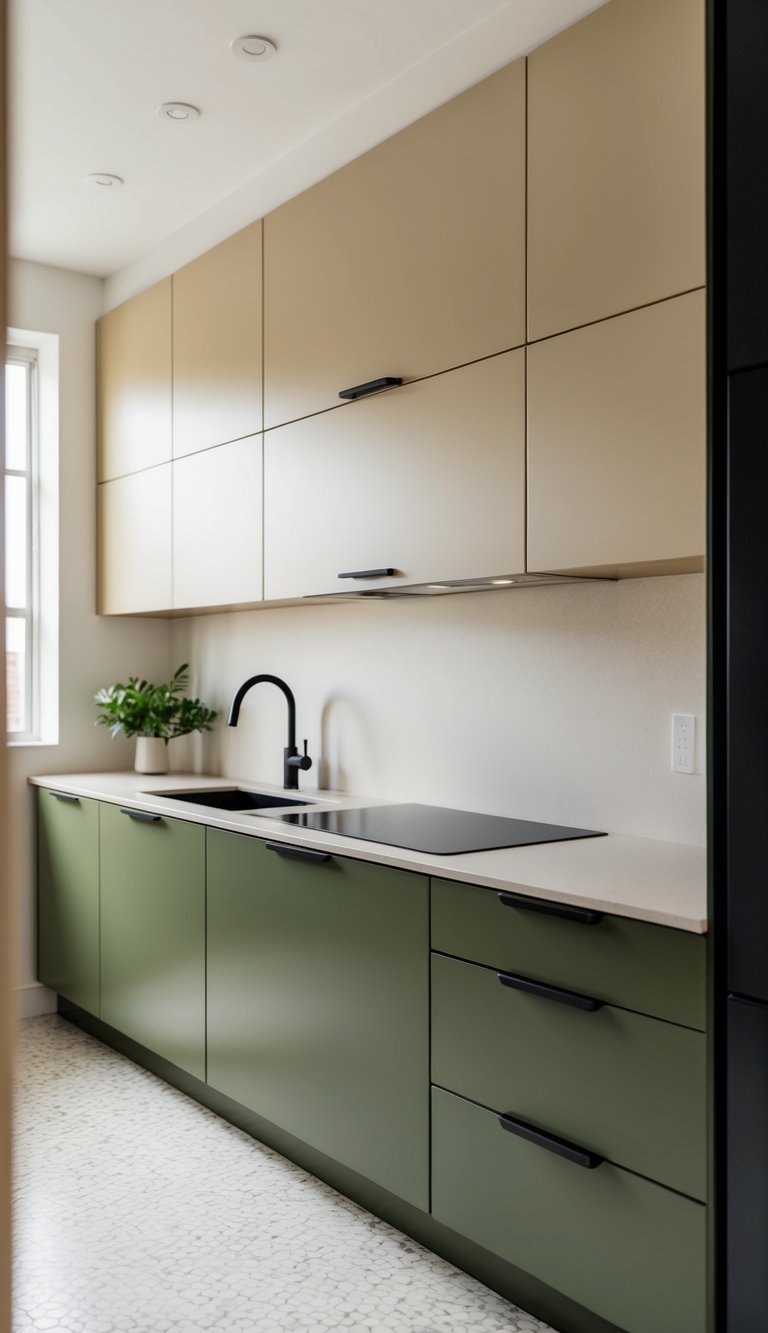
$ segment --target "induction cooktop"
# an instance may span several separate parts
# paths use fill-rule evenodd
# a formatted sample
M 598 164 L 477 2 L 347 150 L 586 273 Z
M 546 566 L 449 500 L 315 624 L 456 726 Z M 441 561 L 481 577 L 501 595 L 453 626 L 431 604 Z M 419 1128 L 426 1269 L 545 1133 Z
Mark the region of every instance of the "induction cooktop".
M 597 831 L 419 804 L 399 804 L 364 808 L 302 811 L 271 816 L 289 825 L 440 855 L 446 855 L 592 837 L 606 836 Z

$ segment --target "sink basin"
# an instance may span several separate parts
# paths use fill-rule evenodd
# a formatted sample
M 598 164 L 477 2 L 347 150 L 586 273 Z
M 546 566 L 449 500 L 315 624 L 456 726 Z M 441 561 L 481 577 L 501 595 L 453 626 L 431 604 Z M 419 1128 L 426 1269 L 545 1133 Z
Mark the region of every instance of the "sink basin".
M 302 799 L 292 799 L 287 796 L 261 793 L 239 788 L 218 788 L 209 790 L 146 793 L 180 801 L 230 811 L 250 811 L 267 808 L 311 805 L 313 802 Z

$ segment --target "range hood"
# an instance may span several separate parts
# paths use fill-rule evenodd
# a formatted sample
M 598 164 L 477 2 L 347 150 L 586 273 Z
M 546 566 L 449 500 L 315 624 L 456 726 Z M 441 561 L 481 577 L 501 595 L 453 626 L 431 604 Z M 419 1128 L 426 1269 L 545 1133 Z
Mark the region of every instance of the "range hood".
M 485 576 L 468 579 L 456 579 L 381 588 L 357 588 L 346 591 L 311 595 L 301 599 L 314 601 L 360 599 L 386 599 L 425 596 L 436 596 L 460 593 L 498 591 L 527 587 L 616 581 L 610 578 L 542 573 L 517 573 L 501 575 Z

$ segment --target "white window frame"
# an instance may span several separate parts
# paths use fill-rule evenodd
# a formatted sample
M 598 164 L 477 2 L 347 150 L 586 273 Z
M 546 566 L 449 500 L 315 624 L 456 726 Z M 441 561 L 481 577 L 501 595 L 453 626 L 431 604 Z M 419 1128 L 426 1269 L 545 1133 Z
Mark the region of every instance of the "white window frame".
M 26 369 L 27 424 L 26 465 L 22 470 L 5 466 L 4 477 L 20 477 L 26 481 L 27 508 L 26 521 L 26 579 L 25 604 L 23 608 L 5 606 L 6 620 L 18 619 L 25 624 L 24 726 L 20 730 L 8 731 L 9 739 L 18 743 L 38 740 L 40 733 L 40 655 L 39 651 L 40 627 L 39 506 L 39 387 L 37 349 L 15 345 L 7 347 L 5 364 L 23 365 Z
M 31 486 L 27 489 L 32 521 L 28 523 L 28 585 L 31 595 L 31 606 L 24 612 L 6 608 L 6 616 L 28 615 L 27 688 L 27 730 L 7 733 L 8 747 L 57 745 L 59 740 L 59 336 L 51 333 L 9 328 L 6 332 L 6 361 L 26 361 L 35 365 L 29 386 L 31 400 L 29 417 Z M 6 475 L 21 475 L 17 471 L 6 469 Z

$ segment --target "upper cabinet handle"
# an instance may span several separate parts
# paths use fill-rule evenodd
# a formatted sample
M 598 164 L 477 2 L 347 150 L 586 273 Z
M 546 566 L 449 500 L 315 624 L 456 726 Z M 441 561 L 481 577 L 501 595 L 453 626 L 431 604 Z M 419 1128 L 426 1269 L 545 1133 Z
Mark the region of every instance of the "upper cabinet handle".
M 265 848 L 282 856 L 317 863 L 326 863 L 332 859 L 331 854 L 290 844 L 285 844 L 266 841 Z
M 386 376 L 358 385 L 340 391 L 338 396 L 342 399 L 353 400 L 387 389 L 401 386 L 403 382 L 402 377 Z
M 497 979 L 504 986 L 547 999 L 587 1012 L 595 1012 L 603 1007 L 603 1001 L 558 987 L 552 986 L 513 974 L 497 972 Z
M 60 801 L 71 803 L 79 803 L 80 798 L 74 794 L 51 790 L 49 795 Z
M 504 892 L 499 892 L 497 896 L 502 905 L 553 916 L 587 925 L 598 924 L 603 918 L 603 912 L 541 900 L 523 895 Z
M 140 822 L 162 822 L 162 818 L 160 815 L 138 810 L 126 808 L 121 808 L 120 813 Z
M 340 579 L 363 579 L 395 576 L 397 572 L 393 567 L 377 568 L 363 570 L 341 572 L 336 576 Z
M 594 1169 L 600 1165 L 604 1159 L 592 1151 L 583 1149 L 567 1140 L 540 1130 L 530 1124 L 505 1115 L 499 1115 L 498 1120 L 501 1127 L 511 1133 L 548 1150 L 586 1169 Z

